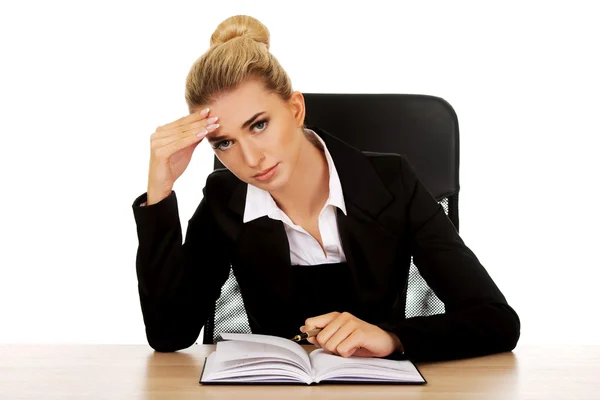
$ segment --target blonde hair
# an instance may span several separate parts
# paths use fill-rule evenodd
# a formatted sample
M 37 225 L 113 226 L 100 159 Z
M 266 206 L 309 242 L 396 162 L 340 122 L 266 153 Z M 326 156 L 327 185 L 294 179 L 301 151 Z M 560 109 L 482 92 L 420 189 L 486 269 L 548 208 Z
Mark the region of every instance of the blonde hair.
M 193 106 L 205 105 L 213 101 L 220 95 L 234 89 L 248 78 L 259 78 L 264 84 L 266 89 L 278 94 L 284 100 L 288 100 L 293 92 L 290 78 L 276 59 L 269 51 L 270 34 L 266 26 L 252 16 L 238 15 L 226 19 L 218 25 L 210 39 L 210 48 L 194 62 L 186 78 L 185 98 L 191 113 Z

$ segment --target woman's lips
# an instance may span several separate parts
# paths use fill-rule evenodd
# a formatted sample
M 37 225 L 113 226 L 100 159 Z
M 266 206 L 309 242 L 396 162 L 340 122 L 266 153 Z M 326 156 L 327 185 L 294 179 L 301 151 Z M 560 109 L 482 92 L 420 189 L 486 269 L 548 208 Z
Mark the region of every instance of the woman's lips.
M 277 164 L 270 168 L 258 174 L 254 175 L 255 179 L 262 182 L 270 180 L 273 177 L 277 170 L 279 163 L 277 163 Z

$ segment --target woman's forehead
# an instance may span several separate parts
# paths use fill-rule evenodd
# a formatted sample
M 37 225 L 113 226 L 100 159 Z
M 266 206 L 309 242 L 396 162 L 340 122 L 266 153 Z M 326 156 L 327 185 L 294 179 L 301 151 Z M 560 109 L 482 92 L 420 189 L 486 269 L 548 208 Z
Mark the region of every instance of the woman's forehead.
M 272 114 L 284 109 L 285 103 L 274 93 L 267 92 L 263 89 L 249 88 L 239 88 L 229 93 L 220 96 L 210 104 L 206 105 L 210 110 L 210 115 L 219 117 L 220 122 L 223 127 L 227 125 L 239 129 L 246 128 L 246 122 L 258 113 L 265 113 Z

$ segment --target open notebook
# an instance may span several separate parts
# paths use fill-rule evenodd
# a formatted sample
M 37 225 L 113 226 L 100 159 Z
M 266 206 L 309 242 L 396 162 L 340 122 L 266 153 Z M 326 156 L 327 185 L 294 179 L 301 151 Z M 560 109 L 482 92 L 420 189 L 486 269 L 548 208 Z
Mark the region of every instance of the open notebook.
M 399 361 L 380 358 L 350 357 L 346 358 L 326 353 L 320 348 L 308 354 L 302 346 L 288 339 L 269 335 L 225 333 L 221 336 L 226 340 L 217 343 L 216 350 L 206 358 L 200 382 L 206 384 L 304 384 L 333 383 L 383 383 L 406 384 L 423 384 L 427 382 L 414 364 L 408 360 Z

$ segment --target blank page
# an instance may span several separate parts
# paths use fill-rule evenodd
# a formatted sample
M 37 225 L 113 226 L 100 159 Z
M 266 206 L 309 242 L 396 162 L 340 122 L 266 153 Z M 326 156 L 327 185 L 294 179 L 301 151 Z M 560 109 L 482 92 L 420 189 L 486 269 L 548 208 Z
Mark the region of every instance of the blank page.
M 320 349 L 312 352 L 310 356 L 315 372 L 315 381 L 318 382 L 329 379 L 333 380 L 337 379 L 358 381 L 362 380 L 369 381 L 377 380 L 382 381 L 411 382 L 424 383 L 425 381 L 415 366 L 411 361 L 405 360 L 398 361 L 372 357 L 350 357 L 346 358 L 336 355 L 329 354 Z

